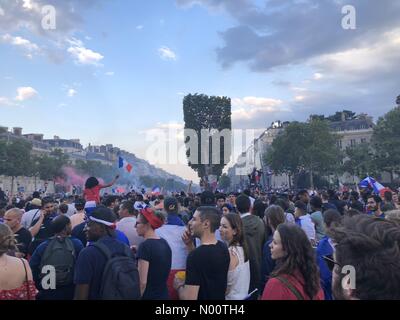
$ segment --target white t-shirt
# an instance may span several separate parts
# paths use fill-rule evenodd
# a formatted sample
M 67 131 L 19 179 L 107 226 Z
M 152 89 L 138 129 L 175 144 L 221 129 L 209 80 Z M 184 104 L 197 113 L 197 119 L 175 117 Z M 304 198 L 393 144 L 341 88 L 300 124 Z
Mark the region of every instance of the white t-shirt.
M 186 261 L 188 253 L 185 245 L 182 239 L 182 237 L 186 229 L 186 226 L 170 225 L 166 224 L 159 228 L 155 231 L 158 236 L 166 240 L 170 247 L 172 252 L 172 259 L 171 270 L 186 270 Z
M 144 240 L 145 239 L 137 234 L 136 226 L 135 228 L 137 219 L 134 217 L 124 217 L 126 218 L 122 218 L 118 223 L 117 221 L 117 230 L 118 230 L 124 233 L 128 239 L 131 246 L 134 245 L 139 246 Z
M 40 209 L 33 209 L 24 213 L 21 220 L 21 224 L 25 229 L 29 229 L 30 228 L 34 218 L 36 219 L 36 218 L 40 217 Z
M 315 241 L 316 239 L 316 235 L 315 226 L 311 219 L 310 213 L 299 217 L 300 221 L 301 227 L 305 232 L 310 241 L 313 240 Z

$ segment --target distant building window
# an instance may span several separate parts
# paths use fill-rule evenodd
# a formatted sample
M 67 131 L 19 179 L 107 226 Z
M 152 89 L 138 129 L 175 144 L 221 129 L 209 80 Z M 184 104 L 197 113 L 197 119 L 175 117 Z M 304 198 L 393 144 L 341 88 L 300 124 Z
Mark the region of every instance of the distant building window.
M 342 140 L 338 140 L 337 142 L 337 146 L 340 148 L 342 148 Z
M 357 146 L 356 145 L 356 140 L 355 139 L 351 139 L 350 142 L 351 147 Z
M 366 143 L 367 142 L 366 138 L 361 138 L 361 143 Z

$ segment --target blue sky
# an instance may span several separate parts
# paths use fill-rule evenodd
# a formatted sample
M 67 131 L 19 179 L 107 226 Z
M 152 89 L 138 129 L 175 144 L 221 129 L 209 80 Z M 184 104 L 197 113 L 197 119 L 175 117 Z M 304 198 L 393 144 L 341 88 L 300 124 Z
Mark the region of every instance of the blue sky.
M 398 93 L 398 68 L 400 60 L 400 25 L 398 18 L 400 7 L 398 1 L 384 0 L 373 5 L 366 5 L 366 1 L 267 0 L 154 0 L 150 1 L 68 0 L 0 0 L 0 125 L 24 127 L 24 133 L 44 133 L 46 137 L 80 138 L 83 145 L 112 143 L 154 163 L 155 159 L 147 159 L 145 135 L 156 128 L 181 128 L 183 119 L 182 108 L 183 94 L 200 92 L 210 95 L 224 95 L 233 98 L 233 128 L 265 128 L 274 120 L 304 120 L 312 113 L 331 113 L 345 108 L 360 112 L 368 112 L 376 118 L 392 108 Z M 43 30 L 40 25 L 42 17 L 41 8 L 46 4 L 54 5 L 57 13 L 57 30 Z M 357 30 L 343 30 L 341 26 L 343 4 L 353 4 L 357 11 Z M 186 178 L 195 179 L 195 173 L 183 165 L 156 164 Z

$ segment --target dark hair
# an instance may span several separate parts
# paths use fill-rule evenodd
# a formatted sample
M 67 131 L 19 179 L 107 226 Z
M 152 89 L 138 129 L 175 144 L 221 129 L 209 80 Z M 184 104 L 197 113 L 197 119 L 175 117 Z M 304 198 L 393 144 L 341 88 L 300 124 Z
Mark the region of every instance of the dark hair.
M 44 208 L 47 204 L 51 203 L 54 204 L 54 199 L 50 197 L 46 197 L 42 199 L 42 208 Z
M 204 206 L 210 206 L 215 205 L 215 195 L 210 191 L 206 191 L 202 192 L 200 197 L 201 199 L 201 205 Z
M 70 218 L 64 215 L 59 215 L 61 216 L 57 216 L 51 223 L 51 229 L 54 234 L 56 234 L 60 233 L 66 229 L 67 225 L 71 223 Z
M 384 197 L 385 201 L 392 201 L 392 192 L 390 191 L 385 191 L 384 193 Z
M 244 228 L 243 223 L 241 218 L 238 214 L 232 213 L 230 213 L 224 216 L 228 221 L 232 229 L 236 231 L 236 235 L 233 235 L 233 239 L 229 245 L 232 246 L 239 246 L 243 247 L 244 255 L 244 260 L 246 261 L 249 259 L 248 248 L 244 232 Z
M 63 203 L 63 205 L 62 203 L 59 207 L 59 209 L 62 214 L 66 214 L 68 211 L 68 205 Z
M 255 201 L 253 207 L 253 214 L 261 218 L 262 220 L 264 217 L 264 213 L 267 206 L 264 202 L 258 199 L 256 200 Z
M 299 197 L 303 195 L 309 195 L 307 190 L 303 189 L 299 191 L 297 195 Z
M 272 229 L 276 230 L 279 224 L 285 223 L 286 220 L 284 211 L 280 206 L 276 205 L 273 205 L 268 207 L 265 211 L 265 217 L 268 223 L 268 226 L 274 228 Z
M 378 195 L 372 195 L 372 194 L 368 196 L 367 199 L 373 198 L 376 203 L 379 204 L 383 201 L 382 200 Z
M 353 291 L 355 297 L 362 300 L 400 300 L 400 294 L 400 228 L 393 222 L 366 215 L 357 215 L 353 217 L 345 217 L 343 225 L 332 230 L 332 238 L 336 244 L 335 249 L 337 263 L 342 266 L 350 265 L 355 267 L 356 274 L 356 287 Z M 339 283 L 341 283 L 344 276 L 339 270 L 335 269 Z
M 40 192 L 37 191 L 33 192 L 32 197 L 32 198 L 36 198 L 40 199 Z
M 357 191 L 353 191 L 350 193 L 351 197 L 352 197 L 356 200 L 360 199 L 359 198 L 359 193 Z
M 311 300 L 316 296 L 320 289 L 320 282 L 319 269 L 316 262 L 315 253 L 305 232 L 298 225 L 285 223 L 278 225 L 277 230 L 281 239 L 283 249 L 285 250 L 287 254 L 273 271 L 272 276 L 277 276 L 285 274 L 293 275 L 297 272 L 300 272 L 304 279 L 304 291 Z
M 310 200 L 310 205 L 315 208 L 318 209 L 322 208 L 322 201 L 320 197 L 318 196 L 313 196 Z
M 214 207 L 208 206 L 202 206 L 196 209 L 196 211 L 198 211 L 200 216 L 200 220 L 203 222 L 205 220 L 209 220 L 210 224 L 210 230 L 213 234 L 219 228 L 220 224 L 220 213 L 218 209 Z
M 221 193 L 218 193 L 216 196 L 216 200 L 222 199 L 226 200 L 226 198 L 225 194 Z
M 130 215 L 134 215 L 135 212 L 134 207 L 134 203 L 132 201 L 128 200 L 126 201 L 124 201 L 121 205 L 121 209 L 124 210 L 128 210 L 128 212 Z
M 115 202 L 118 198 L 117 196 L 111 195 L 107 197 L 106 197 L 104 201 L 103 200 L 103 204 L 107 207 L 111 206 L 111 204 Z
M 334 209 L 329 209 L 325 211 L 323 215 L 323 220 L 327 227 L 328 228 L 334 227 L 340 225 L 342 220 L 342 216 L 341 216 L 340 212 Z
M 98 184 L 99 186 L 99 182 L 98 179 L 94 177 L 91 177 L 87 179 L 85 183 L 85 188 L 87 189 L 91 189 L 97 186 Z
M 363 213 L 358 210 L 354 208 L 350 207 L 351 208 L 346 211 L 345 212 L 345 216 L 349 216 L 350 217 L 360 214 L 361 214 Z
M 236 206 L 239 213 L 245 213 L 249 212 L 251 204 L 250 198 L 246 195 L 244 194 L 242 194 L 238 196 L 236 200 Z
M 275 205 L 280 206 L 283 210 L 285 213 L 289 208 L 289 200 L 281 197 L 280 198 L 279 197 L 275 203 Z
M 85 205 L 85 200 L 81 198 L 79 198 L 75 200 L 75 207 L 77 211 L 82 211 L 84 209 Z

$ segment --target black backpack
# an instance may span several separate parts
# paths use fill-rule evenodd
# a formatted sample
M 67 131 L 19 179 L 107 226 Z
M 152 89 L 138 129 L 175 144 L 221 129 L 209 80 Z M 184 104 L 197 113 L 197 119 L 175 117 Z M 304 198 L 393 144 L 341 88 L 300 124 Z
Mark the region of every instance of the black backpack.
M 113 255 L 106 245 L 100 242 L 94 242 L 92 245 L 99 249 L 106 257 L 107 261 L 103 272 L 100 293 L 101 300 L 139 300 L 141 296 L 140 291 L 139 275 L 136 262 L 128 246 L 124 246 L 124 255 Z
M 76 259 L 76 255 L 73 243 L 71 239 L 67 237 L 63 238 L 57 237 L 53 237 L 48 244 L 43 254 L 41 261 L 40 268 L 40 272 L 42 271 L 44 266 L 50 265 L 55 267 L 56 273 L 56 286 L 61 287 L 73 284 L 74 267 Z M 46 274 L 41 274 L 42 279 Z

